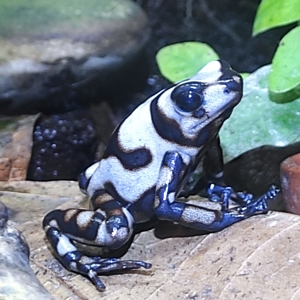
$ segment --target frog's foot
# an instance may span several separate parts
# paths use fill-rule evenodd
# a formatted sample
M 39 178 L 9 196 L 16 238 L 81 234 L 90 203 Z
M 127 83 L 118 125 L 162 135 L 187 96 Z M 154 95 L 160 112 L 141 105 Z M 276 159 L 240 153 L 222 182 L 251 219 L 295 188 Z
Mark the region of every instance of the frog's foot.
M 223 207 L 227 207 L 229 203 L 229 199 L 236 203 L 240 205 L 246 205 L 259 201 L 263 201 L 265 198 L 265 201 L 270 200 L 276 197 L 280 191 L 280 190 L 277 186 L 273 185 L 270 186 L 267 192 L 258 198 L 254 199 L 253 195 L 249 193 L 241 192 L 235 192 L 232 188 L 228 186 L 224 186 L 216 185 L 212 183 L 208 188 L 207 190 L 208 196 L 210 201 L 215 202 L 221 202 Z
M 275 185 L 271 185 L 265 194 L 264 194 L 253 201 L 249 204 L 242 206 L 238 207 L 237 211 L 241 213 L 244 213 L 248 211 L 251 213 L 251 212 L 260 213 L 266 213 L 268 210 L 268 201 L 275 198 L 281 190 L 276 186 Z
M 229 199 L 240 205 L 249 204 L 254 201 L 253 200 L 253 195 L 249 193 L 241 192 L 236 192 L 229 186 L 225 186 L 217 185 L 213 183 L 211 183 L 207 189 L 207 193 L 209 201 L 214 202 L 224 202 L 224 194 L 226 194 L 226 196 L 225 200 L 229 203 Z
M 279 193 L 280 192 L 280 188 L 279 188 L 275 185 L 271 185 L 265 194 L 263 194 L 259 199 L 263 200 L 261 199 L 269 200 L 274 199 Z
M 103 283 L 99 278 L 98 275 L 115 271 L 124 271 L 134 269 L 144 268 L 147 269 L 151 268 L 151 264 L 147 263 L 143 261 L 135 260 L 121 260 L 114 258 L 105 259 L 98 257 L 90 257 L 83 255 L 78 251 L 68 253 L 64 258 L 63 264 L 70 270 L 75 272 L 80 273 L 90 278 L 90 279 L 99 291 L 103 291 L 105 289 L 105 285 Z
M 103 291 L 105 289 L 105 285 L 102 282 L 97 275 L 102 274 L 107 272 L 127 270 L 143 268 L 147 269 L 151 268 L 152 265 L 143 261 L 135 260 L 119 260 L 114 258 L 108 259 L 102 259 L 98 257 L 89 257 L 83 256 L 80 258 L 84 260 L 88 259 L 89 263 L 81 264 L 77 262 L 77 266 L 85 271 L 84 273 L 81 271 L 76 271 L 89 277 L 90 279 L 99 291 Z M 89 271 L 86 273 L 87 268 Z M 75 271 L 77 270 L 72 270 Z
M 84 255 L 79 251 L 77 250 L 75 246 L 70 239 L 56 228 L 51 227 L 46 232 L 47 236 L 53 247 L 53 249 L 57 250 L 57 255 L 60 261 L 64 266 L 68 270 L 76 272 L 86 276 L 91 280 L 98 290 L 102 291 L 105 289 L 105 285 L 102 282 L 97 275 L 111 272 L 116 271 L 124 271 L 134 269 L 144 268 L 147 269 L 151 268 L 151 264 L 143 261 L 135 260 L 121 260 L 114 258 L 104 259 L 100 257 L 91 257 Z

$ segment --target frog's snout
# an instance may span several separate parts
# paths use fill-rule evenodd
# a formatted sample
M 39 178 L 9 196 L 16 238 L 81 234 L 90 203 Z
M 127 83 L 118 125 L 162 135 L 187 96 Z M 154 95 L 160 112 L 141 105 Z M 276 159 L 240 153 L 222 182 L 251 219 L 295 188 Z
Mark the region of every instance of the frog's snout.
M 225 83 L 227 87 L 230 91 L 237 92 L 241 92 L 242 88 L 242 79 L 241 77 L 237 75 L 233 75 L 232 78 Z

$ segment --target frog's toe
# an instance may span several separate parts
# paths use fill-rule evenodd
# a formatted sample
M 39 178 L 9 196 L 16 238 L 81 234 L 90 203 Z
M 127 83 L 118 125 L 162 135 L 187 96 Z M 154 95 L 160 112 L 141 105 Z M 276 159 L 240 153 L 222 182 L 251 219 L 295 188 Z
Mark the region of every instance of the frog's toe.
M 88 275 L 88 276 L 92 282 L 99 291 L 104 291 L 106 287 L 103 283 L 99 278 L 97 272 L 93 271 L 95 270 L 90 270 L 87 275 Z
M 93 268 L 90 268 L 86 275 L 87 275 L 98 290 L 101 291 L 105 290 L 105 286 L 98 276 L 99 273 L 109 272 L 111 271 L 120 270 L 137 269 L 143 267 L 147 269 L 151 268 L 151 264 L 141 261 L 119 261 L 116 259 L 111 259 L 111 264 L 109 263 L 101 264 L 101 266 L 94 264 Z
M 70 264 L 70 269 L 76 272 L 78 272 L 89 277 L 92 282 L 98 290 L 103 291 L 105 288 L 105 286 L 98 276 L 100 274 L 109 273 L 115 271 L 123 271 L 127 270 L 143 268 L 148 269 L 152 267 L 151 264 L 143 261 L 135 260 L 121 260 L 114 258 L 105 259 L 98 257 L 90 257 L 82 255 L 79 260 L 74 265 Z
M 267 213 L 269 209 L 268 201 L 274 199 L 280 191 L 281 190 L 274 185 L 272 185 L 265 194 L 255 199 L 251 202 L 246 205 L 242 206 L 238 208 L 238 212 L 246 215 L 250 213 L 250 214 L 257 213 Z
M 271 185 L 265 194 L 264 194 L 260 197 L 254 201 L 254 203 L 257 207 L 258 211 L 267 212 L 268 208 L 268 201 L 273 199 L 277 196 L 280 191 L 280 189 L 275 185 Z
M 274 185 L 271 185 L 266 193 L 267 194 L 265 194 L 268 199 L 272 199 L 276 197 L 280 192 L 281 191 L 280 188 L 277 187 L 277 186 L 273 184 Z
M 256 211 L 259 212 L 266 213 L 268 210 L 268 203 L 267 201 L 263 199 L 263 200 L 258 201 L 255 203 Z
M 90 269 L 91 268 L 99 274 L 114 271 L 128 270 L 135 269 L 143 268 L 148 269 L 152 267 L 153 266 L 149 263 L 143 261 L 137 260 L 120 260 L 115 258 L 103 259 L 99 257 L 95 257 L 97 258 L 91 258 L 95 261 L 88 264 Z

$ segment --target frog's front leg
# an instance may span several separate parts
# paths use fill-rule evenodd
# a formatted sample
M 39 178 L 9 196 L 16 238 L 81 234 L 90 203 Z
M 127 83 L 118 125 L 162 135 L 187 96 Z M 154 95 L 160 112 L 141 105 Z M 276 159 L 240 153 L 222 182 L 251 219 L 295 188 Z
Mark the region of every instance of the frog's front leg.
M 112 249 L 117 249 L 127 242 L 132 234 L 133 219 L 130 213 L 108 194 L 99 192 L 97 196 L 91 199 L 97 208 L 97 202 L 101 202 L 101 208 L 94 211 L 79 209 L 55 210 L 46 215 L 43 221 L 43 226 L 46 232 L 47 237 L 56 255 L 61 262 L 67 269 L 80 273 L 89 277 L 99 290 L 105 289 L 105 286 L 96 275 L 113 271 L 135 269 L 142 267 L 146 268 L 150 268 L 151 264 L 136 260 L 119 260 L 114 258 L 108 259 L 104 259 L 100 257 L 89 257 L 84 255 L 77 249 L 72 240 L 75 240 L 81 243 L 86 244 L 105 247 Z M 107 200 L 103 204 L 103 199 Z
M 187 198 L 190 195 L 194 195 L 198 194 L 201 190 L 206 189 L 208 199 L 214 202 L 218 202 L 222 201 L 222 194 L 226 191 L 227 194 L 230 190 L 230 196 L 229 198 L 238 204 L 248 204 L 252 202 L 253 198 L 252 194 L 241 192 L 235 192 L 232 188 L 228 186 L 224 183 L 223 174 L 224 165 L 222 148 L 221 148 L 219 136 L 217 135 L 211 143 L 209 147 L 204 156 L 203 167 L 203 177 L 198 180 L 194 186 L 190 191 L 184 193 L 183 196 Z
M 267 200 L 274 197 L 277 193 L 272 189 L 258 199 L 254 200 L 247 204 L 230 209 L 228 207 L 228 202 L 232 192 L 230 188 L 222 188 L 221 197 L 222 206 L 221 210 L 214 210 L 186 203 L 176 201 L 176 195 L 180 180 L 180 176 L 184 173 L 185 166 L 181 156 L 178 152 L 167 152 L 164 157 L 156 190 L 155 207 L 155 212 L 158 218 L 178 223 L 185 226 L 207 231 L 218 231 L 237 222 L 250 217 L 257 213 L 263 213 L 267 212 L 268 208 Z

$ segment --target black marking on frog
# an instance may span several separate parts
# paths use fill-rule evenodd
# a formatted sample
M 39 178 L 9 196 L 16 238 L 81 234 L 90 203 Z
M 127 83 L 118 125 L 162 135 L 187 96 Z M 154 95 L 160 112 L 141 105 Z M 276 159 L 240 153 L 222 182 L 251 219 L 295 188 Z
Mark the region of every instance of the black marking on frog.
M 104 154 L 103 159 L 113 156 L 119 159 L 125 169 L 130 170 L 136 170 L 140 168 L 146 167 L 147 165 L 151 163 L 152 159 L 151 151 L 145 147 L 135 149 L 131 150 L 126 150 L 120 143 L 118 137 L 118 127 L 113 134 L 111 138 Z

